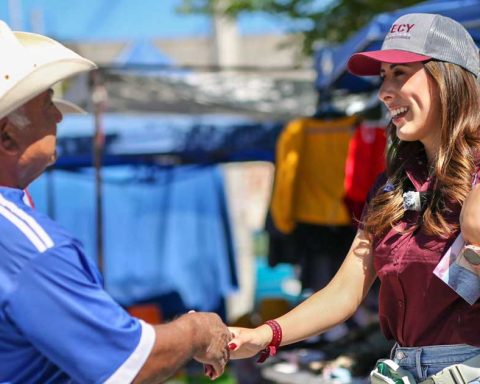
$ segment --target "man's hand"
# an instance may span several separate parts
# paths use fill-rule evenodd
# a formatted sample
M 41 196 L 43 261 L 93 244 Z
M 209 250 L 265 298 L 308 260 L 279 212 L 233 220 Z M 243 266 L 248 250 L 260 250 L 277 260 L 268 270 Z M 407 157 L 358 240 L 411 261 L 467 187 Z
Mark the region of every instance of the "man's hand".
M 133 383 L 153 383 L 162 382 L 172 375 L 191 358 L 205 364 L 206 373 L 213 380 L 221 375 L 229 359 L 228 343 L 231 338 L 231 334 L 218 315 L 212 313 L 190 312 L 169 323 L 157 325 L 155 327 L 155 343 L 148 358 L 135 379 Z
M 212 379 L 216 379 L 222 374 L 229 359 L 229 351 L 228 344 L 231 339 L 231 335 L 229 330 L 217 314 L 211 313 L 195 313 L 186 314 L 194 324 L 195 333 L 194 334 L 194 359 L 205 364 L 206 374 Z

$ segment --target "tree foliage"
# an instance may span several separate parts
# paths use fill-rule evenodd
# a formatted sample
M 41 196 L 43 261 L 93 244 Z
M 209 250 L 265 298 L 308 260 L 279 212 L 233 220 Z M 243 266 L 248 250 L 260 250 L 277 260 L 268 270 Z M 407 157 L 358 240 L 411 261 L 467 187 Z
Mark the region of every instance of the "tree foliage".
M 235 17 L 241 14 L 256 12 L 264 12 L 297 23 L 297 27 L 291 27 L 291 33 L 300 32 L 304 35 L 304 49 L 305 53 L 311 53 L 317 41 L 336 42 L 343 42 L 355 32 L 365 25 L 375 16 L 380 13 L 397 10 L 420 2 L 419 0 L 398 0 L 394 2 L 385 0 L 182 0 L 181 11 L 188 13 L 201 13 L 212 14 L 216 13 L 231 17 Z

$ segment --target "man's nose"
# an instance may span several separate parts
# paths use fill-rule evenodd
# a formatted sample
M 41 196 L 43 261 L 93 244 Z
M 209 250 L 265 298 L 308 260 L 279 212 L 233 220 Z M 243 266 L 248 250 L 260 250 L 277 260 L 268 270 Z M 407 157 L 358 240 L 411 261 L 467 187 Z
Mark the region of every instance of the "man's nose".
M 57 124 L 61 122 L 63 119 L 63 115 L 61 111 L 59 110 L 57 106 L 55 106 L 55 120 Z

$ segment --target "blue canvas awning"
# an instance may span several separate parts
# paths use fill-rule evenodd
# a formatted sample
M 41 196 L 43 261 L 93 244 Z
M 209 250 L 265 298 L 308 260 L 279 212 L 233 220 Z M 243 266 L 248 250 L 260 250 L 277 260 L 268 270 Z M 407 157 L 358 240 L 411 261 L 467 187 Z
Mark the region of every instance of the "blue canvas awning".
M 384 13 L 377 16 L 367 25 L 342 45 L 320 49 L 315 55 L 315 64 L 317 72 L 316 88 L 321 92 L 327 92 L 334 89 L 343 89 L 353 93 L 372 91 L 377 85 L 376 78 L 359 78 L 348 73 L 346 65 L 349 58 L 353 53 L 362 51 L 379 49 L 386 34 L 392 23 L 403 14 L 412 13 L 437 13 L 451 18 L 461 23 L 468 29 L 479 45 L 480 41 L 480 0 L 431 0 L 420 4 L 389 13 Z
M 217 115 L 187 116 L 181 115 L 139 114 L 121 114 L 107 113 L 103 118 L 105 141 L 103 165 L 134 164 L 194 163 L 199 164 L 240 161 L 274 161 L 275 141 L 284 125 L 280 122 L 261 122 L 239 116 Z M 93 116 L 70 115 L 65 117 L 58 130 L 58 153 L 57 168 L 71 168 L 92 166 L 92 155 Z
M 139 41 L 131 42 L 126 47 L 115 60 L 113 64 L 117 66 L 126 66 L 134 64 L 151 65 L 167 65 L 169 66 L 174 64 L 171 59 L 154 46 L 151 40 L 145 39 L 140 39 Z

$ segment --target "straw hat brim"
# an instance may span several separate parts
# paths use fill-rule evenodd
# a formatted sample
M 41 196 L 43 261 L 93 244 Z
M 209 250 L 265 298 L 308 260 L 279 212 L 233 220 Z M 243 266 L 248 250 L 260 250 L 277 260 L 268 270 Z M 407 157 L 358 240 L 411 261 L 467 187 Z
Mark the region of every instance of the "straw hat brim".
M 80 114 L 84 115 L 88 113 L 84 110 L 84 109 L 77 105 L 71 102 L 64 99 L 57 98 L 53 98 L 53 100 L 52 100 L 55 105 L 63 115 L 68 114 Z
M 12 76 L 7 73 L 1 74 L 4 78 L 0 80 L 8 82 L 11 78 L 12 83 L 0 97 L 0 118 L 4 117 L 31 99 L 50 88 L 56 83 L 83 72 L 87 72 L 96 68 L 95 64 L 89 60 L 82 57 L 54 40 L 44 36 L 36 34 L 23 32 L 13 32 L 14 35 L 22 47 L 14 47 L 19 56 L 18 60 L 25 60 L 21 63 L 24 67 L 20 73 L 16 73 L 16 68 L 11 68 Z M 29 66 L 25 71 L 25 61 L 30 61 L 26 64 Z

